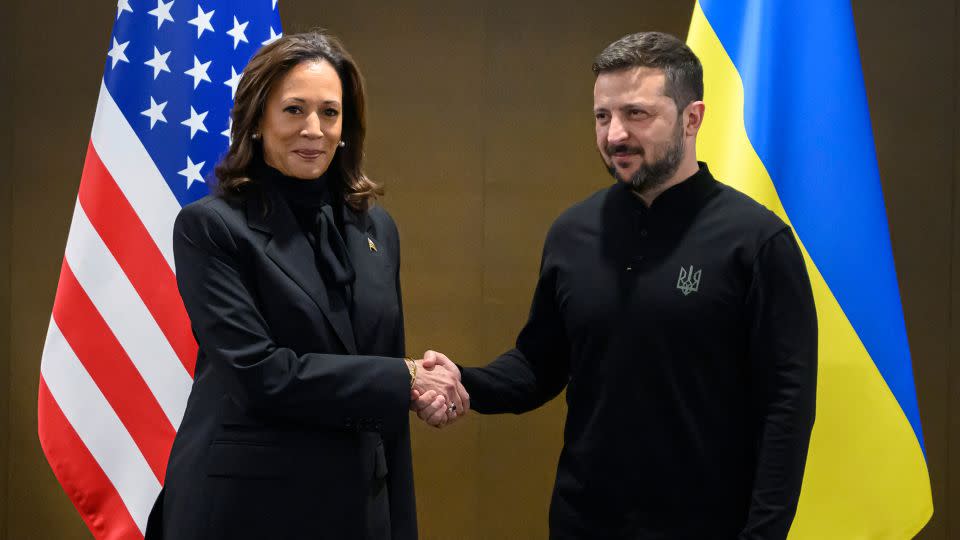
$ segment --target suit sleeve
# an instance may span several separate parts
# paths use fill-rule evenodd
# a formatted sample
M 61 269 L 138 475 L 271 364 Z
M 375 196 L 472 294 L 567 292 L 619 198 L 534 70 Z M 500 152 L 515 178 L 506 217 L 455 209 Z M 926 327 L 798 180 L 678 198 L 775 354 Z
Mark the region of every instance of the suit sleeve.
M 409 372 L 400 358 L 310 353 L 300 355 L 274 342 L 268 325 L 256 306 L 243 256 L 222 217 L 208 205 L 194 204 L 184 208 L 178 216 L 174 228 L 174 249 L 178 285 L 199 346 L 217 371 L 223 371 L 230 393 L 243 408 L 258 416 L 341 429 L 371 431 L 398 431 L 408 426 Z
M 520 414 L 538 408 L 558 395 L 568 383 L 570 350 L 556 301 L 556 268 L 552 265 L 545 247 L 540 273 L 528 319 L 517 339 L 515 348 L 503 354 L 487 366 L 478 368 L 462 368 L 462 382 L 470 395 L 472 408 L 478 412 L 487 414 L 508 413 Z
M 815 411 L 818 336 L 816 310 L 809 280 L 801 253 L 791 230 L 787 227 L 769 239 L 760 250 L 753 266 L 753 282 L 747 300 L 747 311 L 751 318 L 749 354 L 749 364 L 754 384 L 752 401 L 759 427 L 758 458 L 747 525 L 740 535 L 740 539 L 786 539 L 797 508 Z

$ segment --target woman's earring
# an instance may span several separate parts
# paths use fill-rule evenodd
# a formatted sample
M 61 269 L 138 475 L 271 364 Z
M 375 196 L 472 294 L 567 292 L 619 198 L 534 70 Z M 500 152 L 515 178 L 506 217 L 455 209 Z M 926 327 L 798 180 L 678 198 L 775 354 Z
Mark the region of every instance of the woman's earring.
M 254 133 L 250 136 L 254 140 L 259 140 L 261 136 L 259 133 Z
M 346 145 L 346 141 L 342 140 L 338 143 L 338 145 L 340 148 L 344 148 Z

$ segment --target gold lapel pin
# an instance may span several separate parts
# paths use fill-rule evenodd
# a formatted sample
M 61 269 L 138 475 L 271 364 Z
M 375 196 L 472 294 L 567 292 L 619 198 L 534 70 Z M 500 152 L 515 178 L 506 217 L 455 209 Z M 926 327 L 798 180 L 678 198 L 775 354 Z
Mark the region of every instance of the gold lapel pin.
M 375 244 L 372 239 L 368 237 L 368 245 L 371 252 L 377 252 L 378 250 L 377 246 Z

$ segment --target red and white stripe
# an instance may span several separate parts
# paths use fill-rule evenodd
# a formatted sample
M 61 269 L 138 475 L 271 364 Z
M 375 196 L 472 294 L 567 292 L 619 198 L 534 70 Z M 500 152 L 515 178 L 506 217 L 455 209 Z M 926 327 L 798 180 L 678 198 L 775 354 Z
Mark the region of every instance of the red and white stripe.
M 42 358 L 38 413 L 40 442 L 55 474 L 96 538 L 142 538 L 151 505 L 161 489 L 170 448 L 182 417 L 191 385 L 197 347 L 190 331 L 189 321 L 176 287 L 172 245 L 172 224 L 181 207 L 105 86 L 102 85 L 45 346 Z

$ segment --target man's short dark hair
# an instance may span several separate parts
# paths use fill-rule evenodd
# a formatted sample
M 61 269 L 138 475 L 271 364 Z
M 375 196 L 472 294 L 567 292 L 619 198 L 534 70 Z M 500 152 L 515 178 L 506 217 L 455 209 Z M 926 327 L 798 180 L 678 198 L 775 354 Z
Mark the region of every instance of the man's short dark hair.
M 703 70 L 700 60 L 687 45 L 673 35 L 660 32 L 641 32 L 625 36 L 607 46 L 595 59 L 592 68 L 595 75 L 638 67 L 658 68 L 664 71 L 666 80 L 664 93 L 674 100 L 679 111 L 683 110 L 690 102 L 703 100 Z

